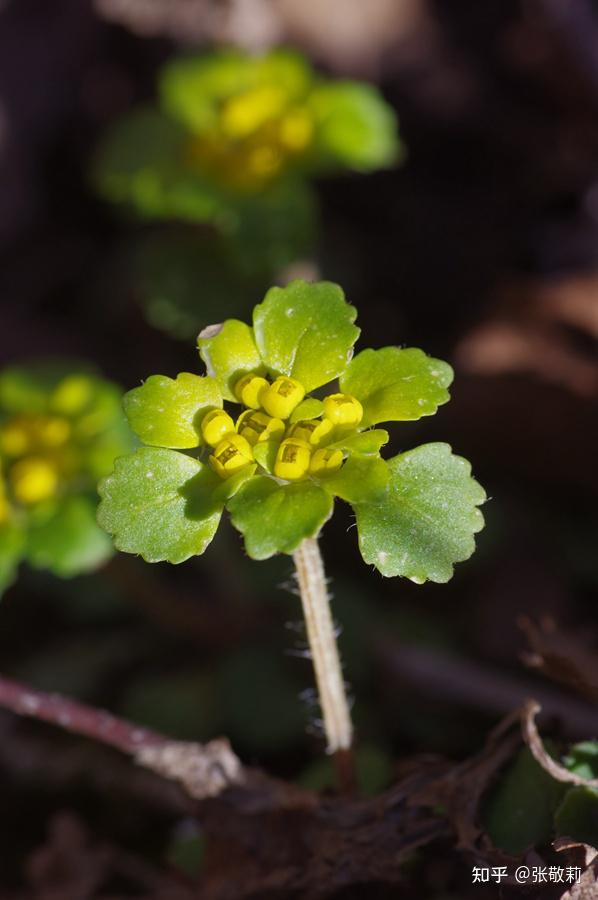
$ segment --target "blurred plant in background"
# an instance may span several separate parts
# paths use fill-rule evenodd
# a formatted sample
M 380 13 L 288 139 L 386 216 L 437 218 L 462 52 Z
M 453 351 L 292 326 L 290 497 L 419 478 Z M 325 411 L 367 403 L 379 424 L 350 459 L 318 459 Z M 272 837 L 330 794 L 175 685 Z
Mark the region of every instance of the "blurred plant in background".
M 93 374 L 60 364 L 9 368 L 0 373 L 0 591 L 10 584 L 21 561 L 25 560 L 36 568 L 47 569 L 64 578 L 95 568 L 111 555 L 111 545 L 95 521 L 97 499 L 95 488 L 98 479 L 110 471 L 115 457 L 132 449 L 132 436 L 122 414 L 119 388 Z
M 114 202 L 128 205 L 145 219 L 177 221 L 205 226 L 174 238 L 153 235 L 141 247 L 135 266 L 150 322 L 180 337 L 192 334 L 207 320 L 206 304 L 227 314 L 246 306 L 247 286 L 259 291 L 277 278 L 285 267 L 314 253 L 317 231 L 316 202 L 308 180 L 313 176 L 346 170 L 365 172 L 395 164 L 401 157 L 395 114 L 372 85 L 351 81 L 332 81 L 317 75 L 300 53 L 277 49 L 261 56 L 251 56 L 235 49 L 172 61 L 163 68 L 159 78 L 159 106 L 137 109 L 114 127 L 98 152 L 93 175 L 101 193 Z M 151 284 L 142 274 L 152 269 Z M 180 273 L 173 282 L 172 271 Z

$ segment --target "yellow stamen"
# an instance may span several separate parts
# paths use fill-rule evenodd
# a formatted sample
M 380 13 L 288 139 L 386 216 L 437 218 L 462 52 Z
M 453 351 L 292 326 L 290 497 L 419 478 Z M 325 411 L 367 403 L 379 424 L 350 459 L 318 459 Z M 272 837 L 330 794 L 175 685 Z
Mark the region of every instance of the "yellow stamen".
M 290 436 L 302 439 L 312 446 L 320 446 L 327 438 L 332 436 L 333 426 L 331 422 L 327 419 L 313 419 L 311 420 L 302 420 L 291 426 L 290 432 Z

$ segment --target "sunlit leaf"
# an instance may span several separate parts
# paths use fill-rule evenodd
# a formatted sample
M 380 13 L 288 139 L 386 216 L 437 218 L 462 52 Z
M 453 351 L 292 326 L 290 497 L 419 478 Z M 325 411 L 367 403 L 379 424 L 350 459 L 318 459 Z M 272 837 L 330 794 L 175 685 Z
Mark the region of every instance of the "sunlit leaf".
M 436 443 L 424 445 L 388 460 L 391 475 L 389 492 L 376 503 L 359 505 L 355 508 L 361 553 L 366 562 L 373 565 L 385 576 L 404 576 L 418 583 L 426 581 L 445 582 L 452 578 L 454 564 L 469 558 L 475 549 L 474 535 L 483 528 L 483 517 L 477 506 L 485 501 L 485 492 L 471 476 L 471 465 L 464 459 L 452 454 L 449 444 Z
M 235 384 L 244 375 L 250 373 L 264 374 L 265 370 L 261 357 L 255 342 L 252 328 L 240 321 L 231 318 L 219 326 L 210 326 L 200 333 L 198 343 L 200 354 L 206 366 L 209 375 L 215 378 L 226 400 L 237 401 L 234 391 Z
M 139 554 L 148 562 L 166 561 L 179 563 L 194 555 L 203 553 L 213 538 L 219 523 L 221 512 L 217 511 L 204 518 L 196 516 L 188 495 L 190 482 L 204 469 L 200 462 L 176 451 L 144 446 L 133 454 L 116 460 L 114 473 L 100 483 L 99 490 L 102 500 L 98 512 L 98 521 L 114 538 L 115 547 L 125 552 Z
M 279 484 L 274 480 L 265 476 L 256 476 L 248 481 L 227 505 L 233 525 L 243 534 L 248 555 L 255 559 L 266 559 L 279 552 L 292 553 L 305 538 L 315 536 L 332 513 L 333 498 L 320 487 L 310 482 L 301 482 L 294 484 Z
M 203 416 L 210 410 L 222 407 L 222 397 L 217 383 L 212 377 L 203 377 L 189 373 L 180 373 L 175 380 L 163 375 L 152 375 L 140 386 L 128 392 L 124 398 L 124 408 L 131 427 L 146 444 L 177 449 L 197 447 L 203 443 L 200 427 Z
M 329 282 L 309 283 L 297 279 L 283 288 L 272 287 L 262 302 L 254 309 L 254 327 L 256 343 L 267 368 L 273 376 L 286 375 L 298 379 L 308 392 L 336 378 L 345 368 L 352 354 L 352 347 L 359 334 L 359 329 L 353 325 L 357 311 L 345 301 L 344 294 L 339 286 Z
M 447 363 L 428 356 L 418 348 L 401 349 L 397 347 L 386 347 L 378 350 L 367 349 L 360 352 L 350 363 L 340 379 L 341 390 L 356 397 L 364 407 L 363 425 L 371 425 L 388 421 L 416 420 L 424 416 L 434 414 L 439 406 L 449 400 L 448 388 L 453 378 L 453 371 Z
M 387 491 L 390 474 L 389 468 L 385 461 L 377 457 L 369 457 L 356 455 L 348 458 L 338 472 L 321 478 L 322 487 L 344 500 L 353 504 L 368 502 L 374 503 Z

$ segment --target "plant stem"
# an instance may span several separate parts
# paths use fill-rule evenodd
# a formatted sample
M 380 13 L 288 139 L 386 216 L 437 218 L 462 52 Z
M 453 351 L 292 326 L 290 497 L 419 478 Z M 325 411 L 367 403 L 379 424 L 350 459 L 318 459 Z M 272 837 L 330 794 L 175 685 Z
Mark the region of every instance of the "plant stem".
M 317 539 L 305 539 L 293 555 L 308 637 L 322 712 L 328 752 L 337 755 L 338 770 L 346 773 L 342 779 L 346 787 L 352 776 L 347 774 L 352 738 L 352 726 L 330 607 L 323 563 L 319 549 Z

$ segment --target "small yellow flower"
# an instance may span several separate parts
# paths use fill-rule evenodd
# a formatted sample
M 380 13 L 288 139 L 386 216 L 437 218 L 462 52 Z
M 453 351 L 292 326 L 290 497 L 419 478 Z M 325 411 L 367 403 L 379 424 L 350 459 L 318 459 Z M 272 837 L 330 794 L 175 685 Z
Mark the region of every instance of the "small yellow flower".
M 343 463 L 343 452 L 339 449 L 331 449 L 323 448 L 315 451 L 311 459 L 309 471 L 311 475 L 318 476 L 329 474 L 339 470 Z
M 259 409 L 260 405 L 260 398 L 263 392 L 268 389 L 269 383 L 265 378 L 252 374 L 244 376 L 236 383 L 234 392 L 238 400 L 246 406 L 255 409 Z
M 209 460 L 213 468 L 221 478 L 227 478 L 236 473 L 254 461 L 252 449 L 248 441 L 239 434 L 233 433 L 219 443 L 215 449 L 214 454 L 210 455 Z
M 363 416 L 363 408 L 360 402 L 354 397 L 348 394 L 336 393 L 328 396 L 323 400 L 324 410 L 324 416 L 332 423 L 337 426 L 354 428 L 361 422 Z
M 9 475 L 12 488 L 15 498 L 20 502 L 26 505 L 32 505 L 52 498 L 57 492 L 59 480 L 56 466 L 48 459 L 41 457 L 30 456 L 16 462 L 11 468 Z
M 309 470 L 311 452 L 309 444 L 302 440 L 297 438 L 288 438 L 282 441 L 278 449 L 274 469 L 274 473 L 276 477 L 290 481 L 295 481 L 303 479 L 307 474 Z
M 237 431 L 252 445 L 272 439 L 280 439 L 284 435 L 285 429 L 285 425 L 281 419 L 271 417 L 265 413 L 257 410 L 249 409 L 240 415 L 237 421 Z
M 333 429 L 333 424 L 327 419 L 314 419 L 310 420 L 302 420 L 291 426 L 290 432 L 290 436 L 302 439 L 311 445 L 317 447 L 331 437 Z
M 265 390 L 261 396 L 261 404 L 268 414 L 276 418 L 283 419 L 287 419 L 296 407 L 303 399 L 305 395 L 305 390 L 300 382 L 292 378 L 283 376 L 278 378 Z
M 201 429 L 202 435 L 206 443 L 215 448 L 228 435 L 235 432 L 235 425 L 231 416 L 223 410 L 217 409 L 206 414 L 201 421 Z

